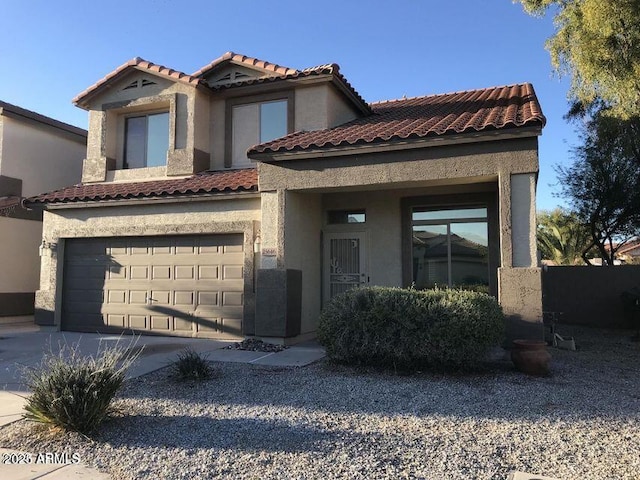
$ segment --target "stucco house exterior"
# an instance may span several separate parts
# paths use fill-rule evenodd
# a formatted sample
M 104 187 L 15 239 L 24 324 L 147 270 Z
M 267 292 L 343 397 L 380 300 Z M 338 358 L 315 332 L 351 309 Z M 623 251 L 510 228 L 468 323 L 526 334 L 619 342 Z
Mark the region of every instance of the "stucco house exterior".
M 546 121 L 530 83 L 368 104 L 333 64 L 299 70 L 228 52 L 191 75 L 136 58 L 124 64 L 76 97 L 75 104 L 89 111 L 89 140 L 81 184 L 31 198 L 28 207 L 44 211 L 43 253 L 40 288 L 36 295 L 36 323 L 80 331 L 130 331 L 199 337 L 232 338 L 250 335 L 292 343 L 313 337 L 322 305 L 343 290 L 361 285 L 472 286 L 497 296 L 518 335 L 541 336 L 541 286 L 535 244 L 535 195 L 538 167 L 538 138 Z
M 40 259 L 39 251 L 42 235 L 42 212 L 28 211 L 21 207 L 21 199 L 79 182 L 81 176 L 82 164 L 86 151 L 87 131 L 0 100 L 0 317 L 31 315 L 34 311 L 34 296 L 39 284 Z

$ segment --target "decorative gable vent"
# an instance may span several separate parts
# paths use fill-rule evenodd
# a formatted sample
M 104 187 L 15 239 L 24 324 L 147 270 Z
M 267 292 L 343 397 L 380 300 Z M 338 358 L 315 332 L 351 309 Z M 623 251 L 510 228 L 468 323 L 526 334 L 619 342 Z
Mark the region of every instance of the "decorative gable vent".
M 232 83 L 237 81 L 241 81 L 253 77 L 245 72 L 237 70 L 233 70 L 235 71 L 228 72 L 224 75 L 214 80 L 209 83 L 211 86 Z
M 136 80 L 132 82 L 128 85 L 122 89 L 123 91 L 132 89 L 154 85 L 158 84 L 157 83 L 149 79 L 145 78 L 140 80 Z
M 138 80 L 135 80 L 121 90 L 126 90 L 138 88 Z

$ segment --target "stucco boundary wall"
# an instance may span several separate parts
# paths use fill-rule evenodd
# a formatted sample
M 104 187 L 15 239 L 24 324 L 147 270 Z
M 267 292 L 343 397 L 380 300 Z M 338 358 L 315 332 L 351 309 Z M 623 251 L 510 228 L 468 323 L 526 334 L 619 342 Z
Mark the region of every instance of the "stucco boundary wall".
M 640 287 L 640 265 L 625 265 L 612 267 L 586 266 L 562 266 L 544 267 L 542 274 L 543 296 L 543 308 L 545 312 L 557 312 L 561 314 L 559 318 L 559 323 L 611 328 L 628 328 L 634 325 L 626 318 L 621 299 L 621 293 L 634 287 Z

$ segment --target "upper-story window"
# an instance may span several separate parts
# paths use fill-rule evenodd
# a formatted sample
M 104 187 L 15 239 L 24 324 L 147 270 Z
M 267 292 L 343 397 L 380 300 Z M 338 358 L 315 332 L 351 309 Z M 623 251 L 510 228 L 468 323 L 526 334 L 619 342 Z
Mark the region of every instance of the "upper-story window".
M 166 160 L 169 143 L 169 113 L 166 112 L 148 114 L 126 117 L 125 123 L 124 166 L 128 169 L 161 166 L 166 165 Z
M 287 134 L 289 127 L 289 104 L 287 99 L 276 99 L 268 101 L 236 105 L 232 109 L 232 137 L 231 166 L 250 166 L 251 162 L 246 155 L 246 151 L 252 146 L 278 138 Z

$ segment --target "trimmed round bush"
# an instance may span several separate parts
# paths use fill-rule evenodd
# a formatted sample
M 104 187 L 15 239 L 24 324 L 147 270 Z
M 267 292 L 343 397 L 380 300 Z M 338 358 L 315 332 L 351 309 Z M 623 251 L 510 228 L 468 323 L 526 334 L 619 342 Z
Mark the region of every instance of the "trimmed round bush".
M 341 363 L 393 367 L 405 369 L 429 368 L 466 370 L 475 368 L 486 356 L 490 348 L 501 343 L 504 333 L 504 318 L 501 308 L 495 299 L 485 293 L 451 289 L 421 290 L 381 287 L 355 288 L 333 298 L 321 314 L 318 330 L 318 339 L 325 347 L 330 358 Z

